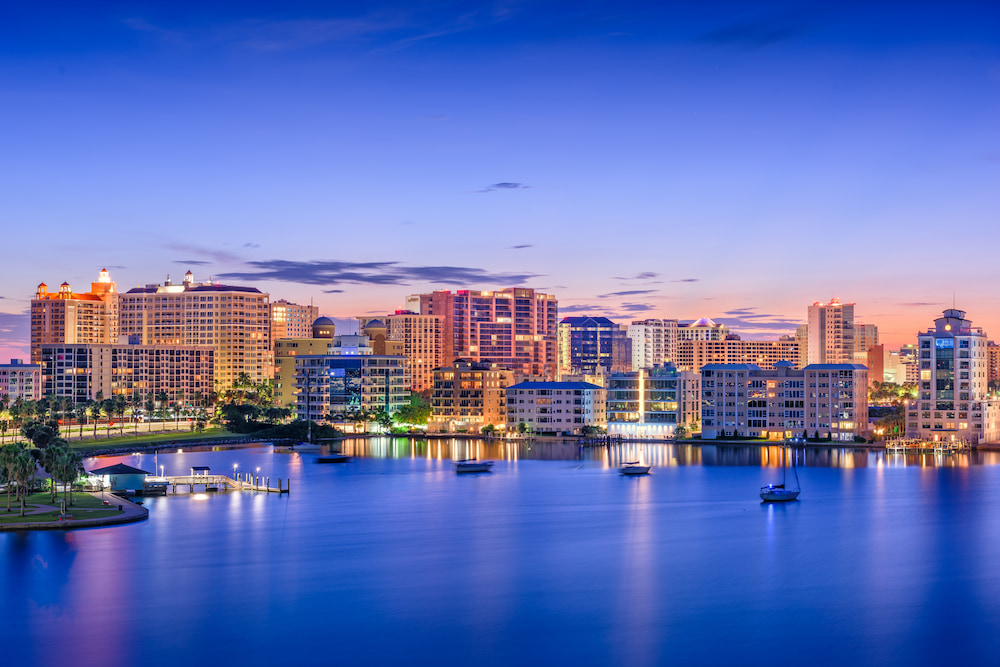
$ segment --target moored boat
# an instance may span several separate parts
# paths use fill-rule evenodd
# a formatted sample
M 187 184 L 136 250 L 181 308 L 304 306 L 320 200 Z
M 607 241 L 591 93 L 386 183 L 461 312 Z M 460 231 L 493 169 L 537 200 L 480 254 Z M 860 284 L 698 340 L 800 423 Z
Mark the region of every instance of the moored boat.
M 635 462 L 626 462 L 621 469 L 621 473 L 624 475 L 644 475 L 649 473 L 651 465 L 642 465 L 637 461 Z
M 351 456 L 340 453 L 331 453 L 329 454 L 322 454 L 317 457 L 317 463 L 341 463 L 350 461 Z
M 788 469 L 787 460 L 783 461 L 782 469 L 783 471 L 783 479 L 781 484 L 768 484 L 760 488 L 760 496 L 763 502 L 784 502 L 797 500 L 801 490 L 797 473 L 793 457 L 792 469 L 795 477 L 796 484 L 794 489 L 787 489 L 785 483 Z M 792 452 L 789 447 L 787 456 L 792 457 Z M 798 442 L 798 439 L 791 442 Z
M 456 461 L 456 473 L 474 473 L 491 472 L 493 461 L 479 461 L 476 459 L 464 459 Z

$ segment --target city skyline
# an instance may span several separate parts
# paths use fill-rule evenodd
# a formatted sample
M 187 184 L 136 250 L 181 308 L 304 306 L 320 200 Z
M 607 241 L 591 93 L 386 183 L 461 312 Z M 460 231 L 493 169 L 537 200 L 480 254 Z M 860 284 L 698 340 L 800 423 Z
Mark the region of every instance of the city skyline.
M 156 2 L 128 10 L 112 5 L 83 8 L 67 3 L 57 13 L 24 5 L 2 28 L 1 80 L 11 128 L 0 172 L 8 186 L 0 211 L 9 255 L 0 288 L 0 355 L 27 358 L 27 308 L 37 283 L 88 285 L 105 265 L 123 290 L 184 274 L 247 285 L 342 319 L 393 312 L 409 295 L 438 289 L 531 287 L 558 297 L 561 315 L 603 315 L 621 323 L 650 318 L 715 318 L 748 337 L 792 334 L 811 303 L 837 297 L 857 304 L 856 320 L 876 324 L 888 348 L 915 341 L 917 333 L 954 302 L 991 336 L 1000 335 L 1000 317 L 987 244 L 998 202 L 1000 55 L 995 8 L 986 3 L 899 8 L 849 4 L 805 10 L 793 3 L 652 6 L 645 3 L 490 5 L 466 12 L 457 4 L 377 4 L 362 11 L 305 3 L 279 10 L 250 3 L 235 9 L 211 3 L 189 13 Z M 961 272 L 941 271 L 941 234 L 963 236 Z

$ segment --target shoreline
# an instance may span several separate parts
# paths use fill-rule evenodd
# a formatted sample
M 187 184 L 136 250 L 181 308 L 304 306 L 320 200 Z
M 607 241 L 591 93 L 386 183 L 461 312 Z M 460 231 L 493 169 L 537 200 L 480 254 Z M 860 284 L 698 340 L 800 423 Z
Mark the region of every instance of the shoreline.
M 114 516 L 89 519 L 75 519 L 68 521 L 31 522 L 12 524 L 0 524 L 0 532 L 9 532 L 43 530 L 69 530 L 127 524 L 142 521 L 148 519 L 149 513 L 147 509 L 130 501 L 114 496 L 123 509 L 123 513 Z M 93 497 L 98 497 L 96 493 L 84 492 Z

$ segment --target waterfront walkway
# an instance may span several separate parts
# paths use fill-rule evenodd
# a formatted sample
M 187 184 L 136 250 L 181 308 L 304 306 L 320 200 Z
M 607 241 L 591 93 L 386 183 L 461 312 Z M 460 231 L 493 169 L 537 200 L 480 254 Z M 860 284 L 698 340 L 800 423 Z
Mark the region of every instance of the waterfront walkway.
M 148 519 L 148 510 L 134 503 L 116 496 L 106 495 L 111 507 L 120 505 L 122 512 L 114 515 L 90 518 L 76 518 L 64 520 L 58 520 L 4 524 L 0 524 L 0 532 L 35 530 L 64 530 L 96 527 L 129 523 Z M 27 516 L 55 511 L 60 508 L 46 505 L 41 505 L 30 511 L 26 511 Z M 76 508 L 74 512 L 102 511 L 97 509 Z M 88 493 L 94 498 L 101 499 L 100 493 Z

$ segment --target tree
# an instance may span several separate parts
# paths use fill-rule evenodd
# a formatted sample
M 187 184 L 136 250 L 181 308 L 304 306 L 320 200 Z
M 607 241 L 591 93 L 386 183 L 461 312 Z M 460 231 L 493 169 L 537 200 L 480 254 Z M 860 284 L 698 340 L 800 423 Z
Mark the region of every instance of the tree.
M 529 425 L 522 421 L 517 425 L 517 429 L 518 433 L 522 434 L 526 434 L 530 429 Z
M 688 430 L 686 426 L 682 425 L 678 425 L 675 429 L 674 433 L 676 438 L 683 438 L 687 436 Z
M 55 483 L 57 478 L 56 470 L 60 459 L 68 450 L 66 447 L 66 442 L 60 438 L 51 443 L 42 453 L 41 460 L 41 464 L 44 471 L 49 474 L 52 483 L 50 489 L 52 502 L 54 503 L 56 499 L 56 487 Z
M 425 397 L 418 393 L 414 392 L 410 394 L 410 401 L 408 405 L 404 406 L 395 413 L 394 420 L 398 423 L 403 424 L 426 425 L 432 413 L 432 407 Z
M 375 412 L 373 416 L 375 420 L 383 429 L 387 431 L 391 429 L 393 422 L 393 417 L 383 408 L 382 408 Z
M 495 424 L 489 423 L 482 427 L 480 431 L 482 435 L 489 437 L 493 435 L 497 430 Z
M 83 467 L 82 460 L 79 454 L 67 448 L 63 448 L 54 466 L 54 479 L 63 484 L 64 500 L 64 506 L 73 504 L 72 489 L 72 485 L 83 471 Z M 68 489 L 68 500 L 67 497 L 67 487 Z
M 58 424 L 53 420 L 44 421 L 40 420 L 32 420 L 22 424 L 21 431 L 22 435 L 32 443 L 36 447 L 40 449 L 44 449 L 58 437 Z
M 17 458 L 25 448 L 19 443 L 13 443 L 0 447 L 0 468 L 6 481 L 7 495 L 7 507 L 6 511 L 10 512 L 10 499 L 14 478 L 14 470 Z
M 25 503 L 28 485 L 33 478 L 37 470 L 36 461 L 29 451 L 22 450 L 15 455 L 12 467 L 12 479 L 17 482 L 20 499 L 20 516 L 24 516 Z

